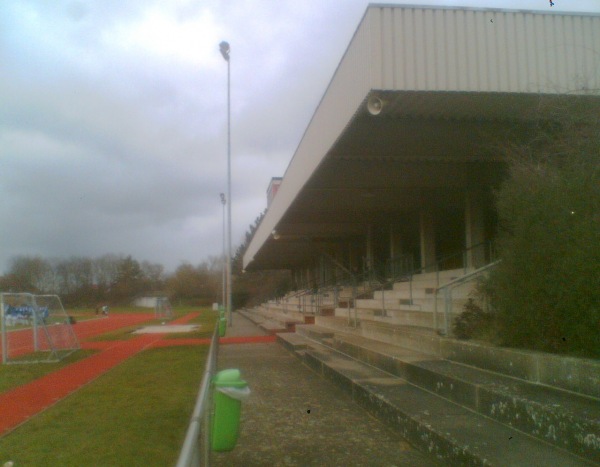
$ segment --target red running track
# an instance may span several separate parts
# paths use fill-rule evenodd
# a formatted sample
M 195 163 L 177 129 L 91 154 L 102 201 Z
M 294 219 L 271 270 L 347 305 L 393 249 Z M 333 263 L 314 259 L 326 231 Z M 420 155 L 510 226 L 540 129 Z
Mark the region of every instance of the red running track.
M 125 341 L 83 343 L 82 348 L 100 348 L 100 352 L 22 386 L 15 388 L 0 395 L 0 437 L 27 421 L 31 417 L 54 404 L 125 360 L 162 339 L 162 334 L 144 334 Z M 154 319 L 154 314 L 122 314 L 86 321 L 78 322 L 74 327 L 77 336 L 81 340 L 126 327 L 142 323 Z M 190 319 L 198 315 L 194 314 Z
M 163 339 L 164 334 L 142 334 L 124 341 L 83 342 L 81 347 L 98 349 L 100 352 L 22 386 L 15 388 L 0 395 L 0 437 L 13 430 L 33 416 L 51 406 L 130 357 L 147 348 L 187 345 L 210 345 L 210 339 Z M 130 315 L 112 315 L 106 318 L 79 322 L 74 326 L 78 339 L 83 340 L 101 334 L 155 319 L 152 314 L 132 314 Z M 269 336 L 228 337 L 220 338 L 220 344 L 258 343 L 274 342 L 276 336 Z M 169 323 L 173 324 L 183 324 L 196 317 L 200 313 L 192 313 Z
M 84 321 L 79 322 L 73 326 L 76 335 L 80 342 L 93 337 L 125 327 L 137 325 L 150 320 L 154 319 L 154 314 L 121 314 Z M 34 352 L 33 343 L 33 332 L 32 328 L 28 328 L 9 332 L 9 346 L 10 350 L 9 354 L 11 358 Z M 2 350 L 0 347 L 0 358 L 2 354 Z
M 31 417 L 49 407 L 99 376 L 123 361 L 139 352 L 161 338 L 159 335 L 146 334 L 131 340 L 117 342 L 107 349 L 86 359 L 77 362 L 22 386 L 16 388 L 0 395 L 0 404 L 2 416 L 0 420 L 0 437 L 26 421 Z

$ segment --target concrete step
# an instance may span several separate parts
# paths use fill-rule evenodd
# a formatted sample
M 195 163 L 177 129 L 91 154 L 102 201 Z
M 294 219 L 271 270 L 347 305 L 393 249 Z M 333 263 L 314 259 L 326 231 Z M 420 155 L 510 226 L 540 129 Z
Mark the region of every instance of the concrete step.
M 409 300 L 391 299 L 386 298 L 383 302 L 381 298 L 367 299 L 356 299 L 356 307 L 363 309 L 382 309 L 385 307 L 386 310 L 396 310 L 419 311 L 421 310 L 421 305 L 410 304 Z
M 325 339 L 330 339 L 334 337 L 334 332 L 326 328 L 321 327 L 316 325 L 296 325 L 296 331 L 297 335 L 305 337 L 321 342 Z
M 393 289 L 384 291 L 386 298 L 402 299 L 411 297 L 411 293 L 413 298 L 429 298 L 434 296 L 437 285 L 434 283 L 412 283 L 412 288 L 408 282 L 393 283 Z M 381 294 L 381 291 L 374 291 L 374 298 L 380 298 Z
M 424 282 L 435 283 L 436 285 L 439 277 L 439 283 L 440 285 L 465 275 L 465 270 L 461 268 L 460 269 L 446 270 L 441 271 L 437 272 L 432 272 L 412 275 L 412 279 L 413 283 Z M 467 273 L 472 270 L 467 269 Z
M 287 349 L 292 352 L 296 352 L 300 350 L 304 350 L 309 346 L 308 342 L 305 338 L 300 335 L 296 333 L 278 333 L 277 336 L 277 341 L 281 344 Z
M 511 348 L 496 347 L 482 342 L 461 340 L 443 337 L 431 329 L 410 326 L 396 325 L 388 322 L 368 320 L 359 321 L 358 325 L 349 326 L 347 317 L 316 317 L 316 324 L 336 332 L 345 332 L 382 342 L 407 348 L 478 368 L 496 372 L 508 376 L 573 392 L 582 395 L 600 399 L 600 360 L 584 359 Z
M 359 321 L 364 322 L 370 321 L 394 325 L 414 326 L 433 329 L 434 320 L 432 312 L 415 311 L 387 310 L 384 314 L 383 310 L 363 309 L 356 309 L 356 315 Z M 335 316 L 338 317 L 348 318 L 348 309 L 336 309 Z M 350 317 L 354 318 L 355 315 L 354 310 L 350 310 Z
M 240 309 L 236 311 L 239 313 L 255 324 L 258 325 L 262 324 L 266 319 L 255 311 L 250 309 Z
M 600 446 L 594 446 L 594 441 L 600 434 L 600 400 L 525 381 L 427 355 L 420 355 L 402 348 L 347 334 L 337 333 L 331 341 L 333 348 L 352 357 L 403 378 L 415 385 L 542 440 L 594 461 L 600 462 Z
M 306 342 L 301 342 L 297 335 L 291 344 L 294 353 L 310 367 L 350 394 L 358 404 L 399 432 L 410 442 L 421 449 L 434 455 L 446 465 L 507 465 L 516 466 L 549 465 L 573 466 L 590 465 L 586 461 L 565 451 L 533 438 L 510 427 L 481 415 L 413 384 L 402 378 L 350 357 L 306 337 L 300 336 Z M 419 360 L 425 356 L 404 349 L 404 358 Z M 278 340 L 289 340 L 290 334 L 278 335 Z
M 273 334 L 288 332 L 292 332 L 290 329 L 278 322 L 274 321 L 269 321 L 267 320 L 260 324 L 259 323 L 259 328 L 265 331 L 270 334 L 275 335 Z
M 416 316 L 400 317 L 396 320 L 391 317 L 385 317 L 367 313 L 361 313 L 358 309 L 356 314 L 359 324 L 354 331 L 366 337 L 416 350 L 420 352 L 436 355 L 440 353 L 440 338 L 433 328 L 433 314 L 423 312 Z M 328 317 L 316 317 L 316 323 L 328 328 L 339 329 L 340 323 L 346 322 L 346 326 L 349 319 L 347 309 L 336 309 L 335 321 Z M 350 319 L 354 321 L 354 311 L 350 310 Z
M 286 312 L 270 305 L 271 306 L 261 306 L 251 309 L 245 309 L 244 311 L 249 314 L 256 317 L 256 319 L 278 322 L 288 329 L 293 329 L 294 324 L 301 324 L 305 323 L 305 315 L 294 311 L 290 311 Z

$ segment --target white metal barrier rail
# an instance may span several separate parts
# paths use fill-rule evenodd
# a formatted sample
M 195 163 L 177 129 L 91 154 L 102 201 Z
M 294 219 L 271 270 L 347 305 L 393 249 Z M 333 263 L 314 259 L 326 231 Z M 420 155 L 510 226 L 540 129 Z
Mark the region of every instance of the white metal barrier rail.
M 219 340 L 218 333 L 218 322 L 217 320 L 212 337 L 206 364 L 195 405 L 176 467 L 189 467 L 208 466 L 210 453 L 210 416 L 211 398 L 210 389 L 212 377 L 215 373 L 217 365 L 218 344 Z
M 438 330 L 437 307 L 438 295 L 443 289 L 444 293 L 444 326 L 443 335 L 449 336 L 450 320 L 450 314 L 452 306 L 452 290 L 456 287 L 476 279 L 498 265 L 502 260 L 497 260 L 465 275 L 459 277 L 435 289 L 434 314 L 434 329 Z

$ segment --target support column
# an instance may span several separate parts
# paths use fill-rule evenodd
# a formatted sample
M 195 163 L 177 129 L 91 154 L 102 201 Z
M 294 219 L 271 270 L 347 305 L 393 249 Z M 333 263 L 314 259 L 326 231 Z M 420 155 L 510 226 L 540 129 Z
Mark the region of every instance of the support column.
M 390 271 L 386 271 L 392 276 L 390 277 L 395 277 L 402 273 L 402 258 L 401 260 L 402 252 L 402 237 L 398 229 L 391 225 L 390 228 Z
M 484 210 L 481 193 L 472 190 L 466 191 L 465 202 L 465 229 L 467 253 L 466 258 L 466 267 L 475 269 L 485 265 L 485 245 L 481 245 L 473 249 L 472 247 L 480 244 L 485 241 L 485 223 Z
M 420 244 L 421 268 L 425 268 L 423 272 L 431 272 L 435 271 L 436 252 L 435 237 L 435 222 L 433 214 L 430 209 L 421 209 L 419 218 L 420 230 Z
M 372 224 L 369 224 L 367 229 L 366 246 L 366 267 L 367 271 L 371 271 L 374 265 L 373 244 L 373 228 Z

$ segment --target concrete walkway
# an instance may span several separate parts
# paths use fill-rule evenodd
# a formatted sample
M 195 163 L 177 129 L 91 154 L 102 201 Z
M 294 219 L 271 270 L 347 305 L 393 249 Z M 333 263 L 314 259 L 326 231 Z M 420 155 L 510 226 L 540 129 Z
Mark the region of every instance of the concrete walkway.
M 219 351 L 218 369 L 238 368 L 249 385 L 253 394 L 243 403 L 240 438 L 235 449 L 228 453 L 212 453 L 212 466 L 338 466 L 342 465 L 363 466 L 429 466 L 438 465 L 433 459 L 417 451 L 396 433 L 391 431 L 353 402 L 348 395 L 313 372 L 277 343 L 257 343 L 221 346 Z M 228 327 L 227 336 L 244 336 L 265 335 L 263 331 L 241 315 L 234 313 L 233 327 Z

